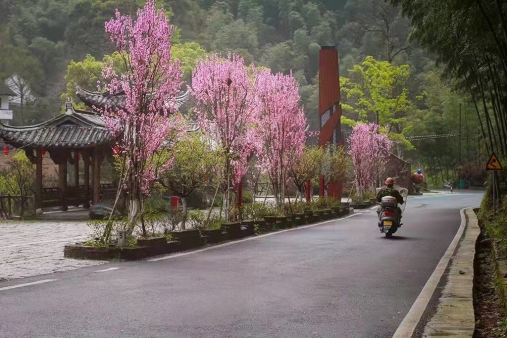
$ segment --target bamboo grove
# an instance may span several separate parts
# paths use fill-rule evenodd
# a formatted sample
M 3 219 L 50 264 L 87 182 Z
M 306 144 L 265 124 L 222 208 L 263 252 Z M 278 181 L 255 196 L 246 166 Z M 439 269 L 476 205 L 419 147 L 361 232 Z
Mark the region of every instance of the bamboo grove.
M 411 39 L 417 41 L 438 57 L 437 61 L 445 68 L 445 75 L 454 81 L 456 89 L 469 94 L 475 108 L 483 137 L 486 142 L 485 146 L 488 153 L 495 152 L 503 157 L 507 156 L 507 21 L 505 15 L 507 11 L 507 1 L 501 0 L 390 0 L 392 4 L 401 6 L 404 14 L 412 20 L 413 30 L 411 34 Z

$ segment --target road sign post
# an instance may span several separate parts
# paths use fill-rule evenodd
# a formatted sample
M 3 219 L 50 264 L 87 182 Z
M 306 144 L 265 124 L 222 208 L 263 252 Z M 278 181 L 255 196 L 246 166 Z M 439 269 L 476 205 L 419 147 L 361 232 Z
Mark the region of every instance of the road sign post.
M 492 193 L 493 211 L 493 215 L 496 215 L 496 200 L 498 192 L 497 191 L 497 172 L 503 170 L 503 168 L 498 158 L 495 153 L 493 153 L 487 163 L 486 168 L 487 171 L 493 171 L 493 188 Z

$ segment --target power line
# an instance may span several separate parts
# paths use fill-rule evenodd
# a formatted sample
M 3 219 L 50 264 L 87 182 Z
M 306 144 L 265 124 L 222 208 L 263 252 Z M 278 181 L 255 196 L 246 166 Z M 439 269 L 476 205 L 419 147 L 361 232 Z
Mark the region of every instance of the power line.
M 439 135 L 430 135 L 410 136 L 406 136 L 405 138 L 410 141 L 425 140 L 434 139 L 451 138 L 460 136 L 460 134 L 441 134 Z

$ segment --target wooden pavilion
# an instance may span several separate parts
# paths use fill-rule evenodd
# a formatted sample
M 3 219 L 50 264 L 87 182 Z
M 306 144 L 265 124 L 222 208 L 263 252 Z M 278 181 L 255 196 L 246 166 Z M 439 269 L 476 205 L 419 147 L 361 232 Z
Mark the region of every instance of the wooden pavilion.
M 89 207 L 91 201 L 95 203 L 99 202 L 101 194 L 100 174 L 102 161 L 106 155 L 110 155 L 113 139 L 111 132 L 106 128 L 104 120 L 95 114 L 74 109 L 72 103 L 68 100 L 65 113 L 38 125 L 17 127 L 0 124 L 0 136 L 4 142 L 16 148 L 23 149 L 28 158 L 36 166 L 35 195 L 35 204 L 37 208 L 60 206 L 65 210 L 70 205 Z M 42 160 L 47 152 L 53 161 L 58 167 L 58 187 L 43 188 L 42 167 Z M 67 179 L 68 165 L 74 166 L 74 178 L 72 186 L 68 185 Z M 84 162 L 83 185 L 79 183 L 79 161 Z
M 27 156 L 36 167 L 35 194 L 35 204 L 37 208 L 61 206 L 63 210 L 67 210 L 68 206 L 77 206 L 82 205 L 86 208 L 101 201 L 104 196 L 115 196 L 116 190 L 111 184 L 101 184 L 101 165 L 104 158 L 112 160 L 114 137 L 106 127 L 104 118 L 97 113 L 73 109 L 72 102 L 66 101 L 65 113 L 38 125 L 17 127 L 0 124 L 0 138 L 7 144 L 24 150 Z M 122 109 L 126 100 L 124 93 L 115 94 L 87 91 L 77 86 L 75 94 L 92 110 L 101 109 L 105 107 Z M 43 188 L 42 165 L 42 159 L 47 152 L 53 161 L 58 167 L 58 187 Z M 189 90 L 177 96 L 175 109 L 179 110 L 189 99 Z M 74 177 L 70 186 L 68 183 L 68 165 L 74 166 Z M 79 162 L 83 161 L 83 184 L 79 179 Z

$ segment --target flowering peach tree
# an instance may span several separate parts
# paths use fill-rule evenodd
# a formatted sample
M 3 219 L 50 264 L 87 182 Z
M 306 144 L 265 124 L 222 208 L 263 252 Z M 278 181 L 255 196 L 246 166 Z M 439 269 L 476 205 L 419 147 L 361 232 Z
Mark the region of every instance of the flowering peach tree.
M 120 155 L 123 159 L 121 182 L 127 193 L 128 207 L 128 226 L 130 233 L 144 213 L 144 198 L 149 195 L 153 184 L 160 173 L 169 170 L 172 159 L 156 156 L 167 141 L 168 135 L 176 136 L 180 130 L 177 116 L 173 115 L 176 98 L 182 83 L 182 73 L 178 62 L 171 59 L 171 39 L 174 29 L 162 9 L 157 9 L 154 1 L 148 1 L 143 8 L 138 10 L 137 19 L 133 20 L 130 15 L 123 15 L 116 11 L 115 17 L 105 23 L 105 30 L 114 44 L 123 61 L 124 69 L 122 74 L 117 74 L 112 64 L 104 67 L 102 75 L 105 80 L 103 89 L 112 93 L 125 93 L 125 102 L 122 106 L 106 107 L 102 112 L 105 118 L 107 127 L 115 134 Z
M 290 173 L 297 165 L 302 156 L 306 141 L 306 134 L 308 126 L 303 108 L 299 105 L 300 99 L 298 83 L 292 75 L 272 74 L 270 70 L 261 70 L 256 72 L 255 83 L 257 106 L 259 110 L 259 115 L 256 127 L 257 137 L 259 141 L 257 145 L 257 153 L 262 166 L 269 176 L 277 205 L 282 206 L 285 200 L 285 193 L 287 182 L 290 178 Z
M 358 123 L 353 129 L 351 134 L 348 140 L 350 148 L 348 153 L 351 157 L 352 164 L 354 168 L 355 182 L 358 195 L 362 196 L 366 190 L 374 188 L 373 179 L 377 169 L 384 164 L 389 156 L 391 149 L 391 142 L 385 134 L 379 133 L 379 125 L 371 123 L 369 124 Z
M 255 101 L 255 95 L 248 69 L 244 66 L 244 60 L 236 54 L 229 54 L 225 59 L 217 55 L 212 55 L 199 62 L 193 72 L 191 92 L 197 103 L 195 110 L 200 127 L 215 141 L 216 147 L 222 151 L 224 164 L 220 167 L 222 181 L 221 188 L 223 199 L 223 206 L 226 213 L 225 217 L 229 219 L 232 186 L 239 184 L 248 169 L 248 157 L 254 148 L 256 140 L 252 127 L 256 122 L 257 117 Z

